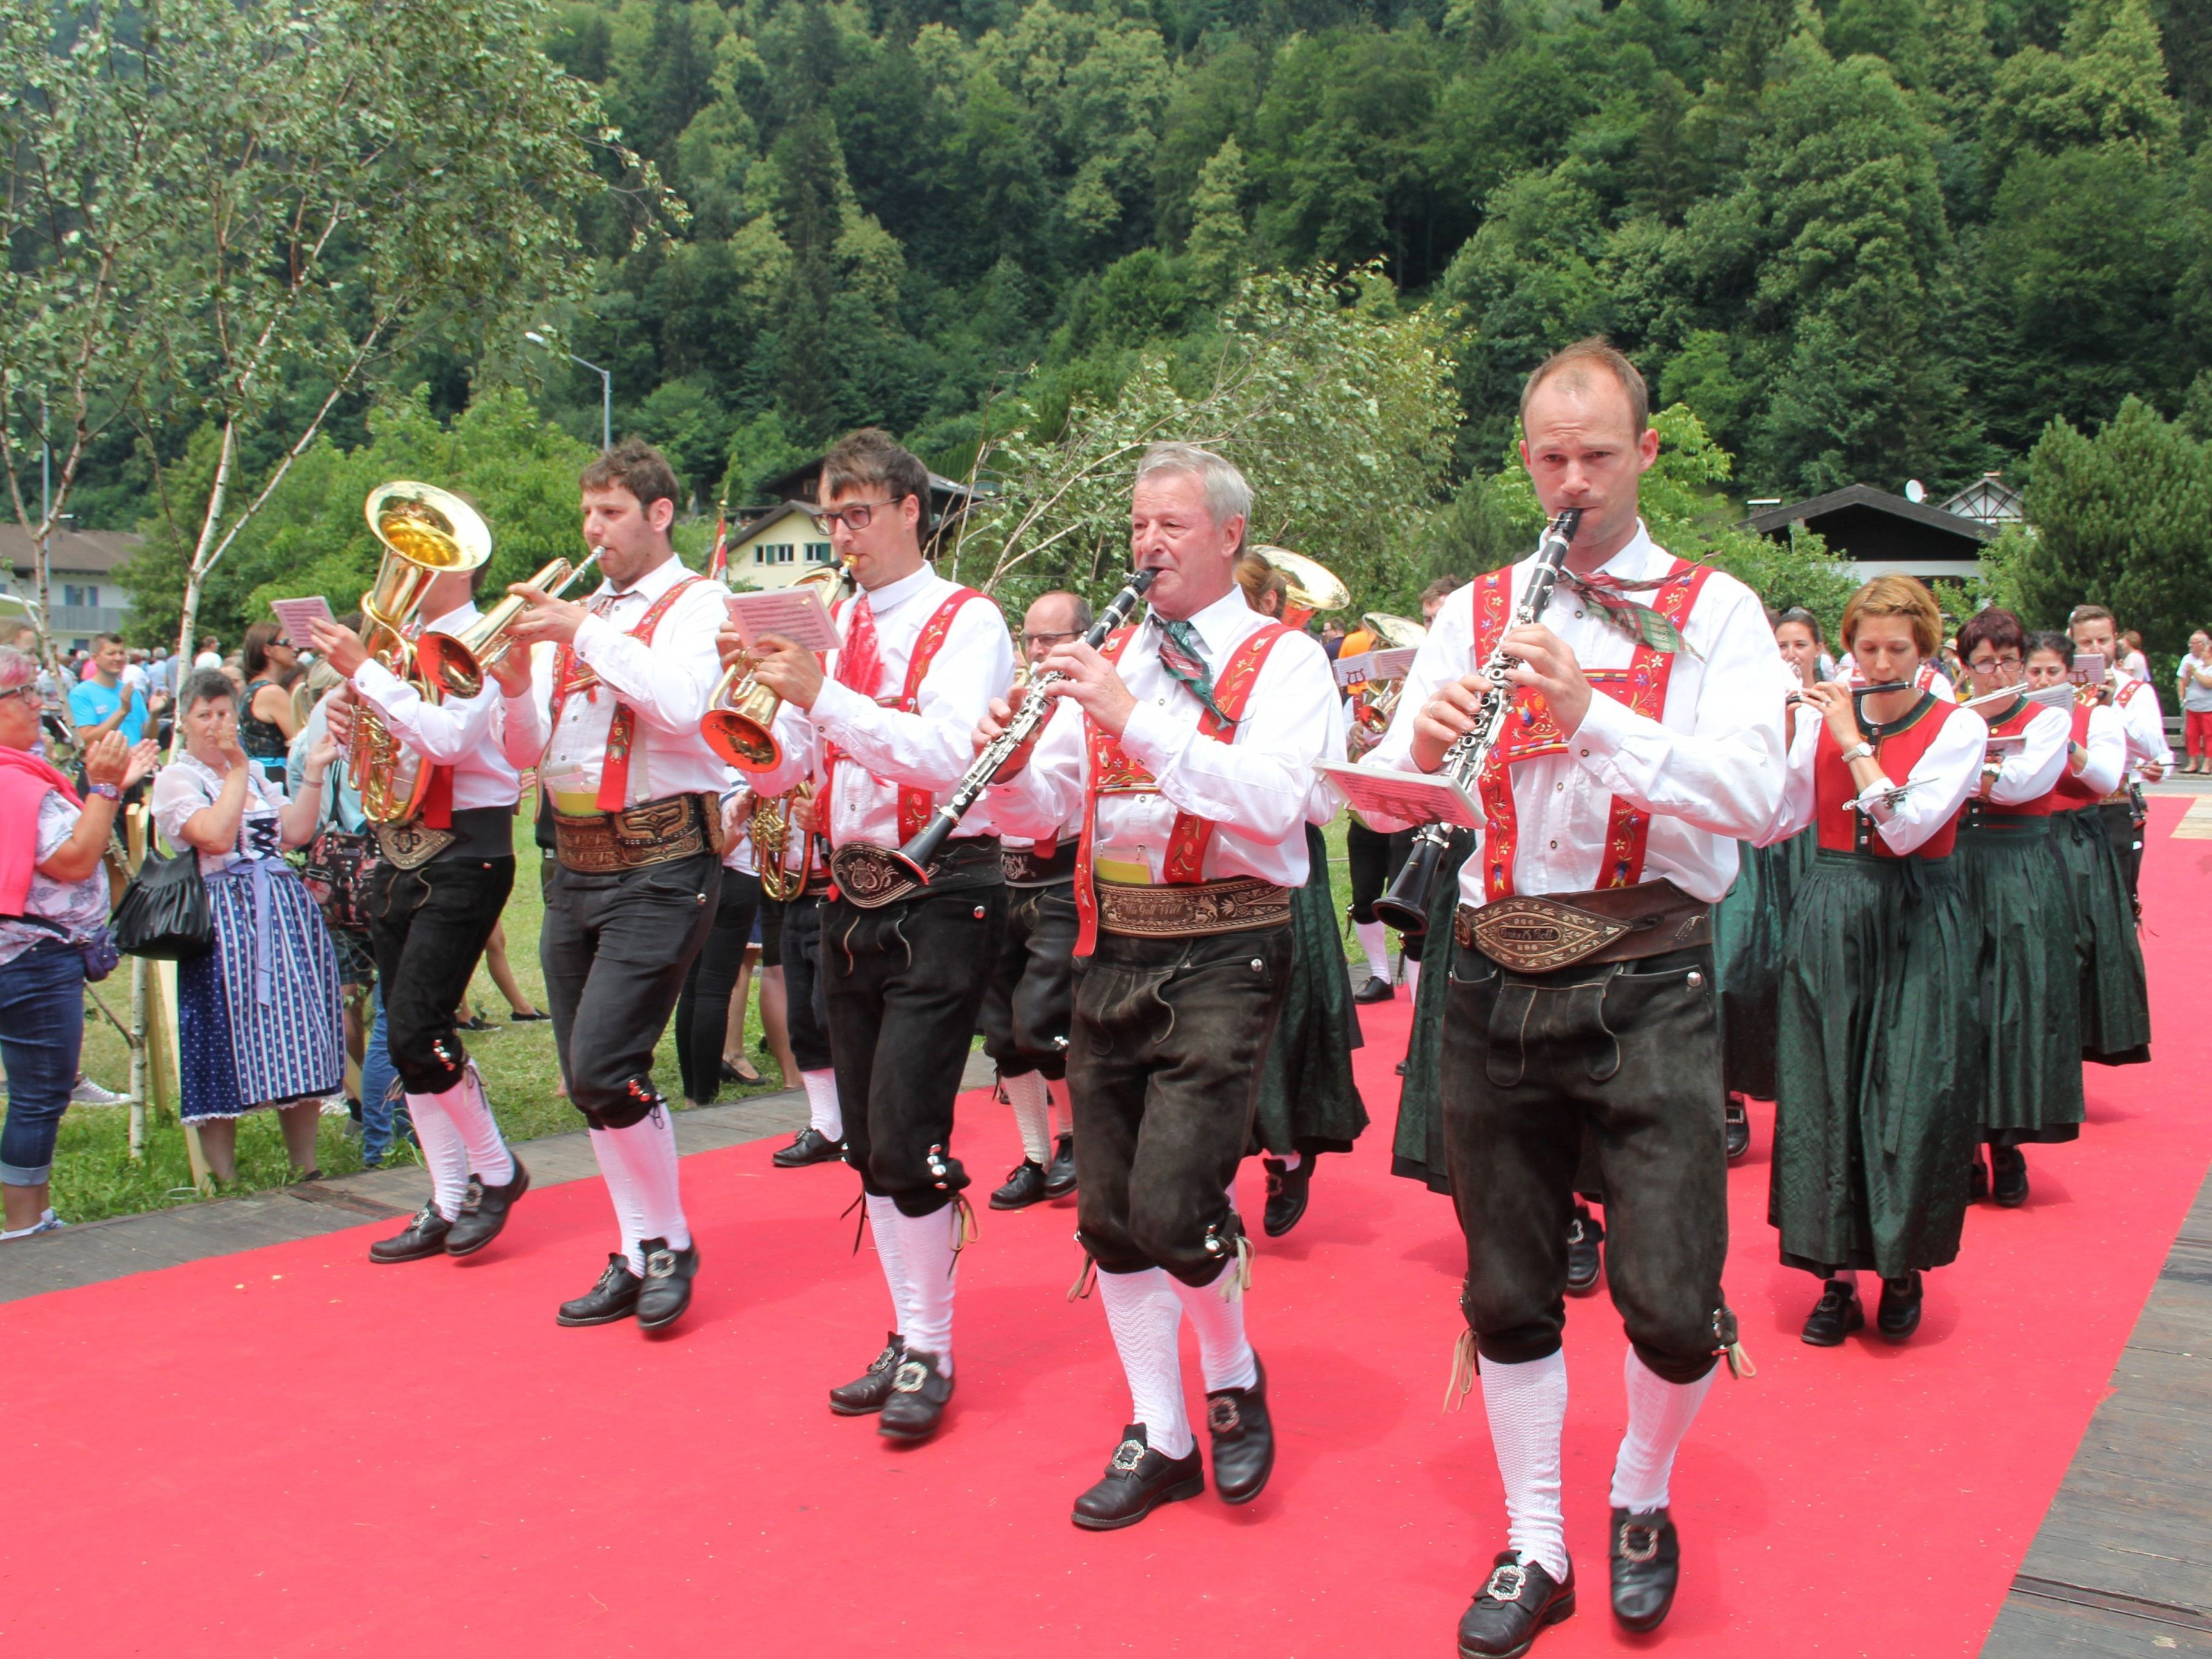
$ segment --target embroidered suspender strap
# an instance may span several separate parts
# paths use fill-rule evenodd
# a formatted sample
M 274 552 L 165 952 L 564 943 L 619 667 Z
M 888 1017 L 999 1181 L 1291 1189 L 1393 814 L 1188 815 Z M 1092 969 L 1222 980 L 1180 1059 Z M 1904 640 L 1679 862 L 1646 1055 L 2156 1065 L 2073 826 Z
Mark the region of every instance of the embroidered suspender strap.
M 1090 764 L 1083 825 L 1079 841 L 1074 892 L 1080 925 L 1073 955 L 1087 957 L 1095 952 L 1099 910 L 1093 872 L 1097 805 L 1102 787 L 1117 793 L 1142 791 L 1156 781 L 1130 761 L 1117 738 L 1085 719 Z M 1198 726 L 1200 736 L 1231 743 L 1268 653 L 1279 640 L 1292 630 L 1282 623 L 1270 623 L 1252 634 L 1231 654 L 1215 685 L 1214 710 L 1202 711 Z M 1171 884 L 1196 884 L 1203 879 L 1204 857 L 1215 828 L 1213 823 L 1179 811 L 1171 828 L 1163 868 L 1164 882 Z M 1109 664 L 1117 664 L 1135 629 L 1126 627 L 1109 638 L 1100 652 Z
M 1604 863 L 1596 885 L 1600 888 L 1632 887 L 1641 883 L 1651 817 L 1615 795 L 1608 814 Z M 1663 718 L 1668 685 L 1675 655 L 1639 642 L 1632 657 L 1626 696 L 1621 699 L 1633 713 L 1655 720 Z M 1669 579 L 1690 573 L 1685 580 L 1668 580 L 1653 607 L 1680 634 L 1712 568 L 1705 565 L 1692 567 L 1677 558 L 1669 568 Z
M 617 699 L 610 726 L 600 786 L 595 804 L 601 811 L 617 812 L 625 808 L 630 757 L 635 731 L 635 711 Z M 568 693 L 584 684 L 576 672 L 573 641 L 562 643 L 555 656 L 550 720 L 551 729 L 556 732 Z M 664 592 L 650 606 L 629 635 L 650 646 L 661 619 L 685 592 L 708 578 L 691 573 Z M 586 696 L 596 696 L 595 685 Z
M 902 690 L 897 701 L 889 706 L 902 713 L 915 713 L 917 708 L 919 694 L 930 667 L 946 639 L 957 614 L 968 602 L 986 597 L 978 590 L 963 586 L 947 597 L 927 620 L 917 637 L 910 654 Z M 898 843 L 902 845 L 921 831 L 935 810 L 935 797 L 928 788 L 902 785 L 897 791 L 896 822 Z M 822 819 L 825 830 L 834 820 L 834 799 L 838 761 L 845 756 L 835 744 L 824 740 L 823 750 L 824 781 Z

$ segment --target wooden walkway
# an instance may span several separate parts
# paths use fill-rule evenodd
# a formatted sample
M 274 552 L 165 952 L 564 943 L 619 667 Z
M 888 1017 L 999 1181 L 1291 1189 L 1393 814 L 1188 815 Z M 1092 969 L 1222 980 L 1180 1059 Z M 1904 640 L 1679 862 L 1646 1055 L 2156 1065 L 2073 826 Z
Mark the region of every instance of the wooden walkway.
M 2112 1377 L 2111 1392 L 2097 1411 L 1983 1649 L 1984 1659 L 2045 1659 L 2045 1656 L 2212 1654 L 2212 1177 L 2207 1178 Z M 2055 1339 L 2063 1310 L 2052 1309 Z

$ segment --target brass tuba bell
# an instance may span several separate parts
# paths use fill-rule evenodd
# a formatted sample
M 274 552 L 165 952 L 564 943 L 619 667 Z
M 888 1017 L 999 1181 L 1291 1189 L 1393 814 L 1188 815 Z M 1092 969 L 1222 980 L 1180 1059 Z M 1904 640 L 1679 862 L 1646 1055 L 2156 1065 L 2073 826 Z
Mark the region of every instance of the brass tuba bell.
M 750 663 L 742 656 L 727 669 L 715 686 L 700 728 L 702 738 L 719 757 L 742 772 L 770 771 L 781 763 L 781 749 L 773 732 L 774 721 L 782 702 L 780 696 L 752 678 Z M 834 604 L 849 578 L 848 566 L 810 572 L 791 586 L 820 586 L 825 587 L 824 604 Z
M 368 495 L 364 509 L 368 526 L 385 550 L 373 587 L 362 597 L 365 641 L 372 657 L 396 676 L 412 683 L 426 701 L 437 702 L 440 687 L 418 673 L 415 651 L 405 635 L 433 579 L 447 572 L 472 570 L 486 562 L 491 552 L 491 533 L 480 514 L 459 496 L 426 483 L 402 480 L 383 484 Z M 348 773 L 360 793 L 364 815 L 374 823 L 398 823 L 410 819 L 420 810 L 432 769 L 393 737 L 371 707 L 357 708 L 347 755 Z

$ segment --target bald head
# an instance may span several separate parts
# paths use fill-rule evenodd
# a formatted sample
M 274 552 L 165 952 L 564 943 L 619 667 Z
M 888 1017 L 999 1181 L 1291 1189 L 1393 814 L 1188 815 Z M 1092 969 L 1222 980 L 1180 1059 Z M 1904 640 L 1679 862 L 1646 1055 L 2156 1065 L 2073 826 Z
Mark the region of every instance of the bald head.
M 1023 646 L 1025 658 L 1035 666 L 1052 648 L 1080 636 L 1090 628 L 1092 618 L 1090 605 L 1080 595 L 1064 591 L 1052 591 L 1040 596 L 1032 602 L 1024 615 Z

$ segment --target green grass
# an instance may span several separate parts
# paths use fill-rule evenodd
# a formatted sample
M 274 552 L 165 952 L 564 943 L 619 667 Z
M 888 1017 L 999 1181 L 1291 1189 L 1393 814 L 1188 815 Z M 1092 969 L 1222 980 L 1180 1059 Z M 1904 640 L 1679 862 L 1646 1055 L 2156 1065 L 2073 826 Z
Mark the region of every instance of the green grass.
M 173 1114 L 150 1109 L 145 1158 L 134 1162 L 128 1152 L 128 1109 L 75 1107 L 64 1118 L 55 1157 L 52 1202 L 63 1219 L 80 1222 L 202 1201 L 193 1190 L 182 1131 Z M 582 1119 L 554 1091 L 559 1081 L 550 1022 L 506 1024 L 507 1004 L 480 967 L 471 989 L 477 1012 L 501 1024 L 494 1032 L 465 1035 L 506 1135 L 517 1141 L 580 1128 Z M 538 873 L 539 856 L 526 819 L 518 820 L 518 878 L 504 917 L 508 957 L 520 986 L 538 1008 L 545 1006 L 538 947 L 543 910 Z M 237 1139 L 239 1179 L 225 1195 L 285 1186 L 293 1179 L 276 1115 L 262 1110 L 240 1121 Z M 82 1066 L 91 1079 L 120 1093 L 129 1086 L 129 1051 L 123 1039 L 88 1004 Z M 356 1173 L 362 1168 L 360 1142 L 344 1132 L 345 1119 L 325 1118 L 319 1144 L 321 1167 L 326 1176 Z M 725 1085 L 725 1102 L 771 1091 L 783 1086 L 775 1064 L 761 1051 L 757 990 L 746 1012 L 746 1049 L 763 1084 L 744 1089 Z M 655 1053 L 655 1075 L 672 1098 L 679 1093 L 672 1021 Z M 129 960 L 97 990 L 118 1018 L 129 1018 Z M 396 1146 L 393 1159 L 414 1158 L 411 1147 Z

